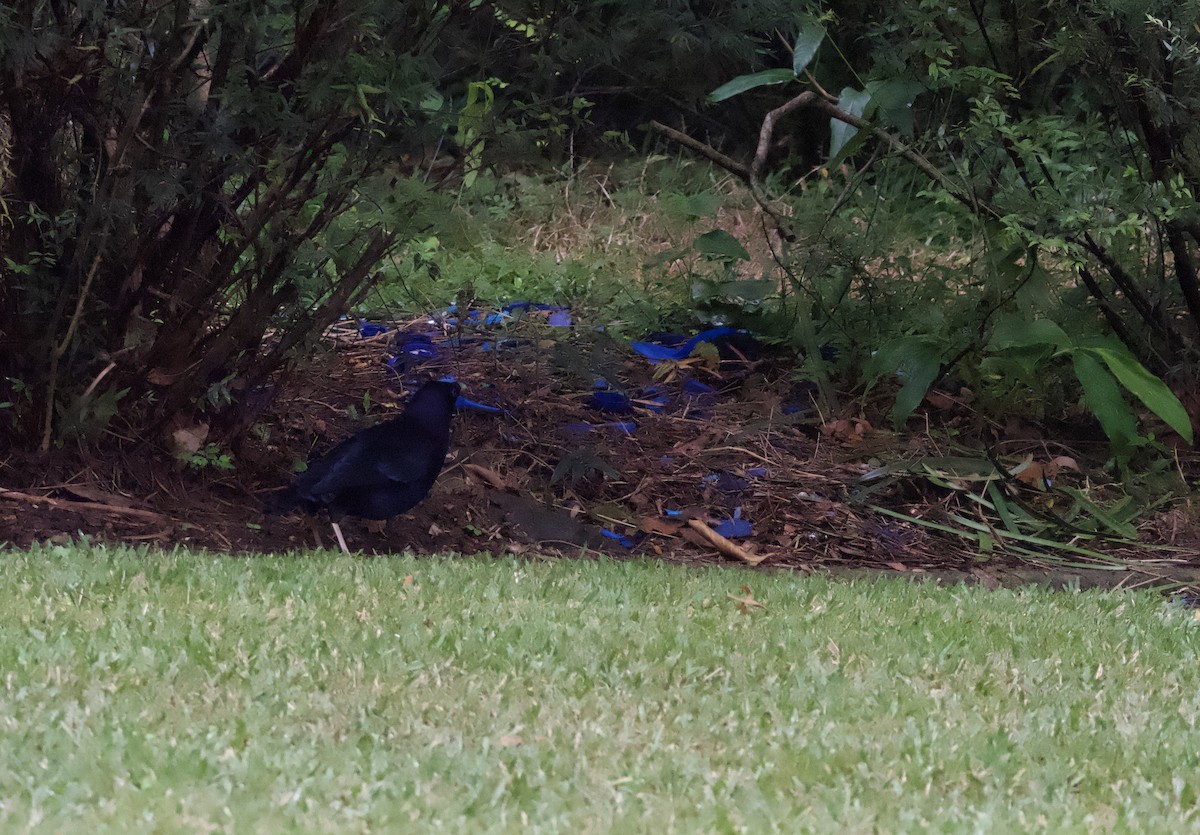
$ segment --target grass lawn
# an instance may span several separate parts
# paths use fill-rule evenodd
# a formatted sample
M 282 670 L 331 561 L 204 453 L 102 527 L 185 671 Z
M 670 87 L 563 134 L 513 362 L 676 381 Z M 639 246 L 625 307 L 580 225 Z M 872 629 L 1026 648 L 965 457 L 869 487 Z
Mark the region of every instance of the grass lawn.
M 849 583 L 738 570 L 690 570 L 650 563 L 533 562 L 331 556 L 239 558 L 48 546 L 33 552 L 0 551 L 0 827 L 3 831 L 238 832 L 314 831 L 766 832 L 1199 830 L 1200 744 L 1200 619 L 1152 594 L 1000 591 L 888 581 Z

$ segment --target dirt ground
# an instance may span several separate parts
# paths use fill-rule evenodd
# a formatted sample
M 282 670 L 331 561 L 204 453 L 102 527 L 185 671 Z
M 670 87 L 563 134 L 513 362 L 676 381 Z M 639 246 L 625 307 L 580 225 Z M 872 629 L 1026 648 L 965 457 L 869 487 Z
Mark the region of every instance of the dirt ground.
M 425 379 L 451 373 L 465 385 L 465 396 L 497 411 L 461 410 L 455 419 L 451 455 L 430 496 L 413 511 L 385 523 L 341 522 L 350 547 L 368 554 L 445 552 L 624 558 L 643 556 L 690 564 L 750 564 L 765 568 L 857 574 L 865 570 L 993 585 L 1035 581 L 1109 586 L 1176 583 L 1200 587 L 1200 526 L 1192 503 L 1182 502 L 1141 527 L 1139 543 L 1076 542 L 1128 562 L 1117 571 L 1049 548 L 1047 553 L 1073 565 L 1034 564 L 1007 549 L 1003 531 L 995 533 L 993 554 L 980 557 L 978 541 L 941 531 L 968 513 L 985 520 L 963 490 L 977 485 L 911 462 L 947 462 L 962 454 L 935 439 L 955 434 L 933 430 L 901 436 L 877 428 L 880 418 L 853 412 L 822 417 L 790 360 L 756 348 L 655 365 L 595 331 L 550 326 L 544 315 L 531 314 L 499 338 L 484 331 L 464 338 L 419 321 L 364 340 L 352 323 L 332 332 L 314 367 L 285 379 L 258 427 L 235 452 L 235 469 L 182 465 L 168 453 L 168 442 L 132 444 L 115 460 L 77 454 L 0 458 L 0 542 L 18 546 L 83 538 L 170 547 L 178 545 L 234 554 L 288 552 L 321 542 L 336 548 L 327 521 L 263 515 L 263 497 L 287 482 L 294 467 L 367 424 L 398 413 L 412 389 Z M 998 437 L 1004 430 L 980 426 L 956 394 L 944 392 L 929 398 L 929 425 Z M 1004 443 L 1005 462 L 1028 457 L 1049 467 L 1063 452 L 1024 428 L 1025 438 Z M 629 413 L 594 409 L 595 380 L 601 377 L 633 398 Z M 1036 511 L 1052 512 L 1054 492 L 1015 481 L 1005 485 L 1013 499 Z M 401 333 L 425 333 L 438 356 L 421 361 L 398 348 Z M 1057 478 L 1098 492 L 1084 456 L 1076 455 L 1081 471 L 1063 470 Z M 721 538 L 712 532 L 734 518 L 750 525 L 748 536 Z M 1179 461 L 1186 476 L 1200 473 L 1194 454 Z M 888 477 L 863 480 L 887 467 Z

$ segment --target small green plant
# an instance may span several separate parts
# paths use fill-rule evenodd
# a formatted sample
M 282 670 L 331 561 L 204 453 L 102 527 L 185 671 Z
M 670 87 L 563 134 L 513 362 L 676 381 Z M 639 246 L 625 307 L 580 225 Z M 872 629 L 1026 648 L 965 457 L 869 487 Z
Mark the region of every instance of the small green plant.
M 212 468 L 223 470 L 232 470 L 235 466 L 231 455 L 222 451 L 216 443 L 211 442 L 187 457 L 187 464 L 195 469 Z
M 1113 337 L 1099 336 L 1073 337 L 1053 321 L 1009 315 L 1000 319 L 983 351 L 981 369 L 999 368 L 1029 381 L 1053 379 L 1065 360 L 1081 391 L 1081 402 L 1093 413 L 1111 442 L 1114 461 L 1119 465 L 1127 464 L 1136 449 L 1151 444 L 1151 439 L 1139 433 L 1135 414 L 1122 391 L 1129 393 L 1190 444 L 1194 438 L 1189 416 L 1174 393 L 1138 361 L 1124 344 Z M 931 384 L 940 376 L 952 346 L 946 337 L 909 334 L 895 339 L 881 347 L 864 370 L 871 386 L 887 375 L 893 375 L 902 383 L 890 414 L 898 428 L 920 404 Z
M 31 400 L 31 388 L 20 379 L 13 377 L 6 377 L 10 390 L 0 402 L 0 409 L 7 410 L 6 414 L 11 421 L 15 422 L 16 418 L 15 412 L 20 404 L 29 404 Z
M 85 392 L 58 407 L 58 430 L 57 441 L 60 445 L 65 441 L 78 438 L 94 440 L 106 429 L 118 412 L 119 405 L 129 392 L 128 387 L 119 389 L 107 389 L 93 394 Z

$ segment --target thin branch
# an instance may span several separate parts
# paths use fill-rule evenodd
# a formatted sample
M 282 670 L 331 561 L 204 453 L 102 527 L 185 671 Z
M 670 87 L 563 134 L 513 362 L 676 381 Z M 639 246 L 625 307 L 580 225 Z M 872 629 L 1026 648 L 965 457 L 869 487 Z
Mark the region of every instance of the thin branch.
M 92 284 L 102 260 L 102 254 L 97 253 L 82 287 L 71 319 L 61 342 L 52 349 L 51 356 L 51 365 L 46 397 L 46 406 L 43 421 L 43 434 L 40 446 L 42 452 L 48 451 L 52 435 L 53 417 L 60 360 L 70 346 L 77 331 Z
M 667 126 L 657 121 L 651 120 L 650 125 L 653 129 L 676 142 L 689 148 L 711 160 L 719 166 L 740 178 L 748 180 L 750 175 L 750 169 L 746 166 L 721 153 L 707 144 L 701 142 L 682 132 Z

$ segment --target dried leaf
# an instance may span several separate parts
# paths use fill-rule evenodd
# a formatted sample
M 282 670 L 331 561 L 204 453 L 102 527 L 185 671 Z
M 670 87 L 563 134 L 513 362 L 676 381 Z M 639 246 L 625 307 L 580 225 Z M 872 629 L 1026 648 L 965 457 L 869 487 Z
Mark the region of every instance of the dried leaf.
M 172 432 L 171 438 L 174 448 L 175 454 L 180 457 L 192 455 L 204 446 L 209 433 L 209 424 L 200 423 L 189 427 L 182 427 Z
M 1034 487 L 1042 487 L 1044 483 L 1045 473 L 1045 468 L 1040 462 L 1032 461 L 1027 465 L 1012 474 L 1016 480 Z
M 947 410 L 953 408 L 956 404 L 954 398 L 943 392 L 931 390 L 926 393 L 925 400 L 933 408 L 941 410 Z
M 766 609 L 765 605 L 753 598 L 751 590 L 747 585 L 740 588 L 745 596 L 739 597 L 733 594 L 727 594 L 728 598 L 736 603 L 738 610 L 744 614 L 748 614 L 750 611 L 758 609 L 762 610 Z
M 672 536 L 678 534 L 683 524 L 656 517 L 644 517 L 639 526 L 641 530 L 647 533 L 654 533 Z
M 172 373 L 160 367 L 157 367 L 150 370 L 147 374 L 146 379 L 151 385 L 162 386 L 170 385 L 179 377 L 179 373 Z
M 1075 459 L 1071 457 L 1063 455 L 1052 458 L 1050 463 L 1059 469 L 1057 470 L 1068 469 L 1080 474 L 1081 470 Z
M 871 424 L 863 418 L 843 418 L 825 424 L 822 428 L 822 432 L 841 442 L 848 444 L 859 444 L 872 429 Z

